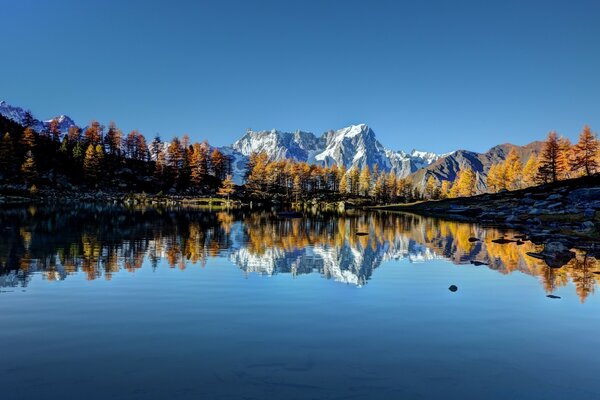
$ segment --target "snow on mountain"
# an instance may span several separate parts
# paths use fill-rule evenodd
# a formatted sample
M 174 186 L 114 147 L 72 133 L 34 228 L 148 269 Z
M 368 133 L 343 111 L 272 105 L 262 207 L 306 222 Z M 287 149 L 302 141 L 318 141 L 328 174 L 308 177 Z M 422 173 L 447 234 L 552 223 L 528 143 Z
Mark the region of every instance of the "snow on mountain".
M 248 130 L 244 136 L 230 146 L 229 154 L 235 156 L 240 166 L 244 164 L 244 158 L 255 152 L 265 152 L 272 160 L 279 160 L 289 158 L 300 161 L 327 166 L 336 165 L 344 165 L 348 170 L 352 167 L 362 168 L 367 165 L 372 169 L 376 164 L 380 170 L 393 171 L 400 177 L 404 177 L 438 160 L 440 156 L 434 153 L 414 150 L 410 153 L 386 149 L 376 138 L 374 131 L 367 124 L 359 124 L 336 130 L 330 130 L 317 137 L 311 132 L 297 131 L 293 133 L 279 131 L 274 129 L 269 131 L 256 131 Z M 242 179 L 238 175 L 237 180 Z
M 22 125 L 26 125 L 28 118 L 31 118 L 31 125 L 32 129 L 39 133 L 47 131 L 50 125 L 51 121 L 55 119 L 58 120 L 60 133 L 66 134 L 71 126 L 76 126 L 75 122 L 69 117 L 65 115 L 61 115 L 48 120 L 42 121 L 35 118 L 26 110 L 20 107 L 10 105 L 5 101 L 0 101 L 0 115 L 1 115 Z

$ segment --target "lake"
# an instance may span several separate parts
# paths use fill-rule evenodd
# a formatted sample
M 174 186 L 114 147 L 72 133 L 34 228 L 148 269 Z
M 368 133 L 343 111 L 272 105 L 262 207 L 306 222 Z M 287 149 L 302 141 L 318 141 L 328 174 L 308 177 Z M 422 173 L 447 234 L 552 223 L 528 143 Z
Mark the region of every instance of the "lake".
M 582 253 L 562 268 L 552 268 L 525 253 L 541 249 L 530 242 L 499 244 L 491 241 L 500 237 L 513 238 L 515 232 L 406 214 L 349 212 L 344 215 L 314 215 L 301 218 L 280 218 L 272 211 L 213 212 L 196 209 L 125 208 L 103 205 L 58 205 L 0 209 L 0 377 L 1 399 L 74 398 L 97 399 L 381 399 L 407 398 L 541 399 L 600 399 L 600 356 L 600 297 L 594 293 L 600 280 L 600 263 Z

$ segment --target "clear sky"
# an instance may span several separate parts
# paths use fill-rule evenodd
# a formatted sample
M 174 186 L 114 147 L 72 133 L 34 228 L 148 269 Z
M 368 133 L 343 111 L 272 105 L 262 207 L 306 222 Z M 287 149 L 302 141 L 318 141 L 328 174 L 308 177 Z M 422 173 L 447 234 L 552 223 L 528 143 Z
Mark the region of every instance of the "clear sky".
M 405 150 L 418 149 L 441 152 L 463 148 L 480 151 L 502 142 L 521 144 L 541 138 L 551 129 L 575 139 L 585 122 L 600 132 L 600 1 L 351 1 L 158 1 L 0 0 L 1 20 L 0 99 L 31 109 L 37 117 L 47 118 L 64 112 L 84 126 L 92 117 L 106 124 L 112 119 L 124 130 L 138 129 L 149 138 L 159 131 L 163 138 L 189 133 L 193 140 L 207 139 L 214 145 L 230 144 L 247 129 L 307 130 L 317 133 L 361 122 L 369 124 L 386 147 Z

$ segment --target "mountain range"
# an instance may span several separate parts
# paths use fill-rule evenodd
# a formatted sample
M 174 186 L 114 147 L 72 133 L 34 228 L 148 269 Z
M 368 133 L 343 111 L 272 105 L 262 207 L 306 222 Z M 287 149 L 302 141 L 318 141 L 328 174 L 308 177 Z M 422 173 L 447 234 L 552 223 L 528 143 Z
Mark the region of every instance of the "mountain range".
M 477 185 L 480 190 L 485 190 L 485 178 L 491 165 L 504 160 L 511 149 L 515 148 L 524 162 L 533 154 L 541 150 L 542 142 L 533 142 L 524 146 L 519 146 L 507 143 L 496 146 L 484 153 L 460 150 L 445 154 L 413 150 L 409 152 L 388 149 L 378 141 L 374 132 L 367 124 L 358 124 L 336 130 L 329 130 L 319 136 L 306 131 L 285 132 L 273 129 L 259 131 L 247 130 L 242 137 L 229 146 L 220 146 L 220 150 L 231 158 L 233 178 L 238 184 L 242 183 L 246 163 L 250 154 L 254 152 L 266 152 L 272 160 L 288 159 L 326 166 L 343 165 L 347 168 L 368 166 L 372 169 L 376 164 L 381 171 L 394 171 L 398 177 L 405 178 L 414 186 L 423 189 L 430 174 L 439 180 L 454 180 L 459 170 L 467 168 L 472 169 L 477 175 Z M 13 106 L 4 101 L 0 101 L 0 114 L 22 125 L 32 116 L 21 107 Z M 51 120 L 56 118 L 59 122 L 59 128 L 64 135 L 76 123 L 64 114 L 48 120 L 38 120 L 33 118 L 31 125 L 38 133 L 47 130 Z

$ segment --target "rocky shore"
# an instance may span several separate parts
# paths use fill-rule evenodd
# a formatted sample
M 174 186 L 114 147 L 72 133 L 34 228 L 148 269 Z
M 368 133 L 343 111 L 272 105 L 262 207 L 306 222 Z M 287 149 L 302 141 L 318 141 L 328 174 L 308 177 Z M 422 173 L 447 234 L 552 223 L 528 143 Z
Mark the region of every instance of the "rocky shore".
M 479 223 L 484 225 L 514 229 L 523 233 L 527 239 L 537 244 L 544 244 L 544 251 L 529 256 L 544 259 L 549 266 L 557 267 L 563 265 L 574 256 L 570 249 L 575 248 L 583 250 L 592 257 L 600 258 L 600 177 L 596 176 L 569 180 L 515 191 L 506 191 L 494 194 L 486 194 L 465 198 L 458 198 L 401 205 L 378 206 L 373 209 L 408 212 L 454 220 Z

